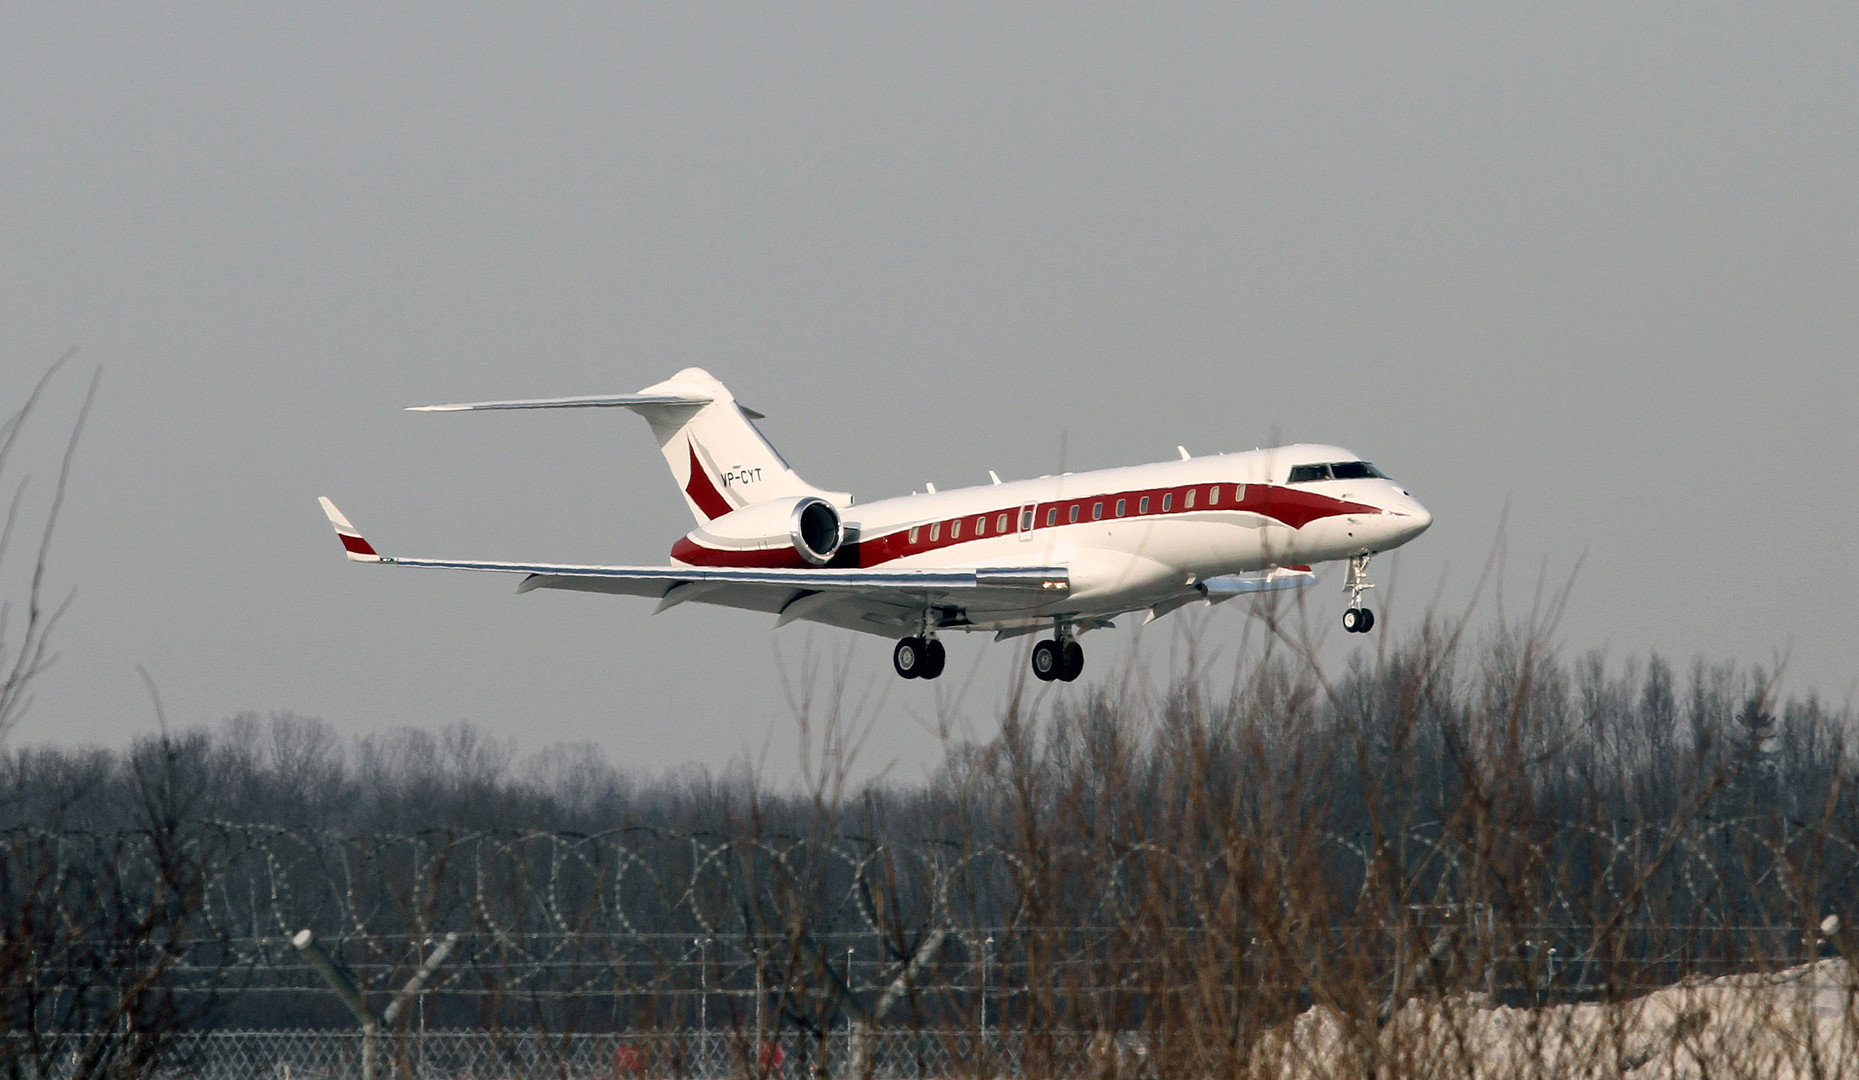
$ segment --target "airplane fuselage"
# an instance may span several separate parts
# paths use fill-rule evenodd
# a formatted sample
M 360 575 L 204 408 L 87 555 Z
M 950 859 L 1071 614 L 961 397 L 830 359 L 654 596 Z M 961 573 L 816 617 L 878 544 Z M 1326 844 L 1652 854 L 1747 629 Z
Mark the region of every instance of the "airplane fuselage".
M 1378 475 L 1290 482 L 1293 468 L 1314 463 L 1361 463 L 1357 455 L 1339 447 L 1305 444 L 1060 475 L 878 500 L 844 509 L 847 536 L 828 567 L 976 567 L 1036 564 L 1069 567 L 1070 589 L 1039 604 L 970 605 L 964 627 L 990 630 L 1062 614 L 1077 617 L 1107 616 L 1167 602 L 1209 578 L 1340 559 L 1394 548 L 1427 529 L 1431 515 L 1399 483 Z M 692 567 L 804 567 L 792 544 L 739 545 L 698 528 L 672 547 L 673 560 Z

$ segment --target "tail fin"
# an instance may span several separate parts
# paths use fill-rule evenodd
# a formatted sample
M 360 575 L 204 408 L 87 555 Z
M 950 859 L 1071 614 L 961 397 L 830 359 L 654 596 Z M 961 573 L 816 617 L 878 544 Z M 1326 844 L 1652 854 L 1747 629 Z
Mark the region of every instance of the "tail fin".
M 689 368 L 636 394 L 422 406 L 411 411 L 460 411 L 533 408 L 624 407 L 645 417 L 696 520 L 701 524 L 746 505 L 797 495 L 816 495 L 844 507 L 850 503 L 849 494 L 819 490 L 798 477 L 752 423 L 759 415 L 740 406 L 725 386 L 703 369 Z

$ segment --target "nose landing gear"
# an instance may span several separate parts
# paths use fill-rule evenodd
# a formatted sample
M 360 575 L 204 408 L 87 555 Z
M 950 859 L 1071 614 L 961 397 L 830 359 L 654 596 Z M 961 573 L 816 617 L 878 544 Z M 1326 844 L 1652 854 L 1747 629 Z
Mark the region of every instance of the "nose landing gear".
M 1064 620 L 1055 620 L 1055 638 L 1038 642 L 1032 651 L 1031 664 L 1035 677 L 1042 681 L 1074 681 L 1081 675 L 1084 665 L 1084 655 L 1081 645 L 1071 636 L 1069 623 Z
M 1367 633 L 1373 628 L 1375 621 L 1373 612 L 1361 604 L 1362 593 L 1374 586 L 1366 581 L 1366 571 L 1373 553 L 1361 553 L 1350 557 L 1348 575 L 1344 588 L 1350 595 L 1350 605 L 1343 615 L 1343 626 L 1347 633 Z

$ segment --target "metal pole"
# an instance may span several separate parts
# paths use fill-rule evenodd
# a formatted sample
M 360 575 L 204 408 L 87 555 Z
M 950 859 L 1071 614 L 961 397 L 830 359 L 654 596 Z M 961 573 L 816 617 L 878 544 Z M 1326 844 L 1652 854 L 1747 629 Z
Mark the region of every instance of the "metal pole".
M 362 1080 L 376 1080 L 375 1057 L 375 1044 L 378 1025 L 351 974 L 316 942 L 312 931 L 305 929 L 293 936 L 292 943 L 357 1018 L 362 1028 Z
M 700 1035 L 698 1059 L 700 1063 L 708 1048 L 707 1013 L 707 951 L 708 939 L 693 939 L 699 950 L 700 984 Z
M 987 1005 L 988 989 L 990 984 L 989 971 L 995 940 L 990 932 L 983 944 L 982 967 L 982 980 L 980 1004 L 981 1020 L 981 1036 L 984 1050 L 987 1036 Z

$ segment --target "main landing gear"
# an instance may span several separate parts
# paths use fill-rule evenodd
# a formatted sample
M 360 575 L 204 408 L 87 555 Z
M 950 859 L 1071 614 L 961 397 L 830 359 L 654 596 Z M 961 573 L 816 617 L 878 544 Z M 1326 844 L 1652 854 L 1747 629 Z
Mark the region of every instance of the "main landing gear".
M 940 641 L 922 636 L 911 636 L 903 639 L 895 646 L 893 656 L 894 669 L 899 676 L 907 679 L 918 678 L 933 680 L 942 674 L 946 661 L 946 650 Z
M 1350 633 L 1367 633 L 1373 628 L 1375 621 L 1373 612 L 1361 604 L 1362 593 L 1374 586 L 1366 581 L 1366 570 L 1373 553 L 1363 553 L 1349 557 L 1348 576 L 1344 588 L 1350 595 L 1350 605 L 1343 615 L 1343 628 Z
M 1031 667 L 1036 678 L 1048 682 L 1056 680 L 1068 682 L 1076 680 L 1083 671 L 1084 659 L 1082 647 L 1071 637 L 1069 624 L 1062 620 L 1055 620 L 1055 638 L 1038 642 L 1031 653 Z

